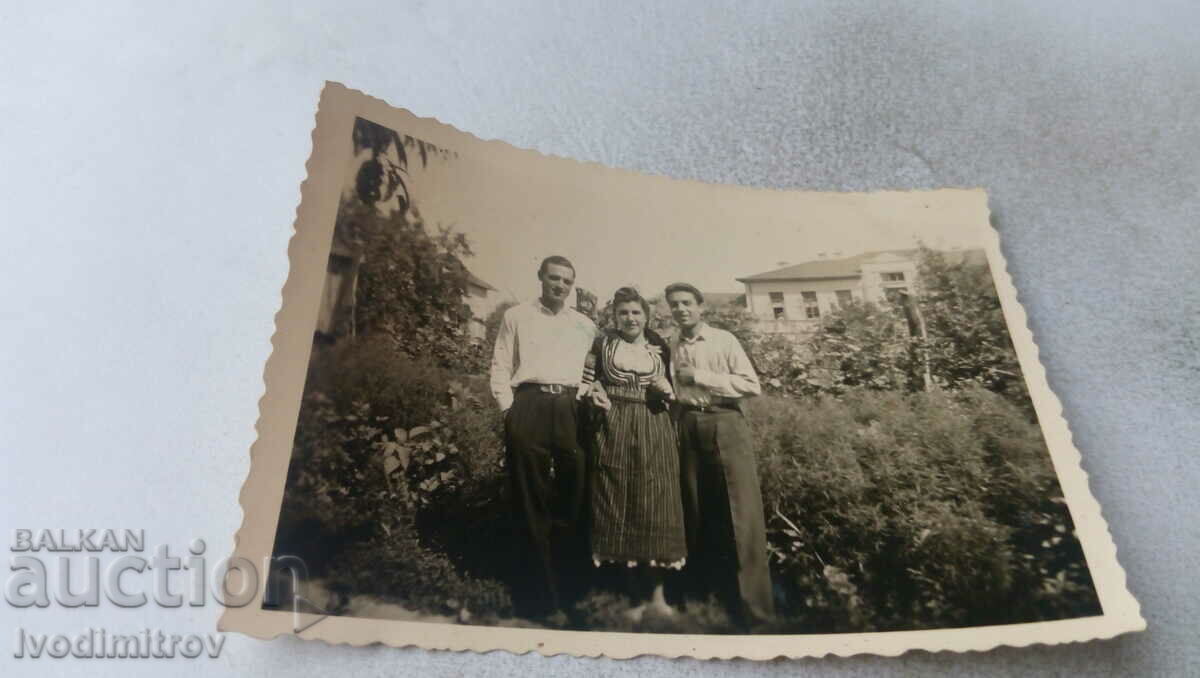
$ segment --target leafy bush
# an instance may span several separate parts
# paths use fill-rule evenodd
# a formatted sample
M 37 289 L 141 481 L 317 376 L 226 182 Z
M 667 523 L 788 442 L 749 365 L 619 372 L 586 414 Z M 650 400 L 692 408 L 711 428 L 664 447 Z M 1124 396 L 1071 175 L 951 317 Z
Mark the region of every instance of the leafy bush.
M 465 236 L 446 229 L 430 232 L 414 206 L 382 214 L 372 205 L 348 197 L 341 203 L 336 224 L 339 238 L 353 247 L 358 261 L 353 314 L 356 336 L 380 335 L 389 337 L 397 350 L 415 358 L 428 358 L 443 366 L 454 365 L 473 349 L 466 327 L 472 313 L 463 300 L 466 293 L 468 274 L 462 260 L 472 254 Z
M 864 631 L 1008 623 L 1096 614 L 1100 609 L 1037 423 L 1004 397 L 975 385 L 957 391 L 905 392 L 846 387 L 839 397 L 759 397 L 748 402 L 767 518 L 770 555 L 780 618 L 770 632 Z M 302 405 L 275 552 L 301 555 L 313 573 L 327 578 L 338 590 L 395 599 L 410 607 L 445 614 L 468 609 L 475 624 L 509 615 L 513 606 L 505 585 L 516 559 L 505 558 L 510 526 L 499 418 L 489 403 L 484 378 L 461 376 L 411 360 L 385 340 L 361 339 L 315 356 Z M 637 631 L 723 633 L 731 628 L 717 605 L 687 600 L 675 621 L 647 620 Z M 589 628 L 625 629 L 621 597 L 600 591 L 585 600 L 577 611 Z
M 507 588 L 496 580 L 475 578 L 465 574 L 444 554 L 425 546 L 410 525 L 353 545 L 345 551 L 331 579 L 335 587 L 351 592 L 401 600 L 406 607 L 431 613 L 472 615 L 474 623 L 489 623 L 512 613 L 512 602 Z
M 402 592 L 407 604 L 439 612 L 467 603 L 500 615 L 512 605 L 502 587 L 496 582 L 472 578 L 437 547 L 448 540 L 436 528 L 421 534 L 417 525 L 438 524 L 423 517 L 444 511 L 444 507 L 461 505 L 493 515 L 481 498 L 500 507 L 501 450 L 494 415 L 480 407 L 480 378 L 449 379 L 443 371 L 414 362 L 383 339 L 344 345 L 314 359 L 302 404 L 281 516 L 276 552 L 301 556 L 313 574 L 331 577 L 344 591 L 396 595 Z
M 965 257 L 953 262 L 942 252 L 923 247 L 919 252 L 918 304 L 927 325 L 928 338 L 927 347 L 931 371 L 939 382 L 952 388 L 962 384 L 975 384 L 1009 396 L 1020 405 L 1028 402 L 1028 394 L 988 266 L 973 264 Z
M 943 392 L 905 394 L 861 390 L 849 393 L 840 401 L 826 398 L 800 402 L 767 396 L 754 401 L 750 412 L 756 437 L 772 558 L 785 611 L 802 627 L 847 630 L 880 630 L 1006 623 L 1096 613 L 1099 607 L 1066 511 L 1044 445 L 1036 427 L 1014 405 L 978 387 L 956 396 Z
M 820 329 L 811 339 L 808 346 L 812 359 L 810 369 L 824 374 L 825 378 L 818 382 L 822 388 L 809 393 L 827 392 L 840 393 L 850 388 L 866 388 L 876 390 L 916 390 L 921 388 L 920 375 L 921 367 L 914 343 L 896 307 L 886 303 L 879 305 L 868 302 L 856 301 L 842 305 L 839 311 L 824 319 Z

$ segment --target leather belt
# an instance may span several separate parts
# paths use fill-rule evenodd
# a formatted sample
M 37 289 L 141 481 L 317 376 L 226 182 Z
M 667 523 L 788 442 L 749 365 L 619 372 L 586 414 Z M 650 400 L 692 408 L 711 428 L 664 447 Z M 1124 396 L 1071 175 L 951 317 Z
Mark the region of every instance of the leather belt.
M 554 395 L 565 394 L 573 394 L 578 390 L 578 386 L 569 386 L 561 384 L 545 384 L 529 382 L 525 382 L 517 386 L 516 390 L 519 392 L 537 392 Z

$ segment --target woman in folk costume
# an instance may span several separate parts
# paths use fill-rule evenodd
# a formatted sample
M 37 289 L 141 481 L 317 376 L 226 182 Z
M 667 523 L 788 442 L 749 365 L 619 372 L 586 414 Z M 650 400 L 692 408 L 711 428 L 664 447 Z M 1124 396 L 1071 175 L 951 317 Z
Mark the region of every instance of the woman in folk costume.
M 636 622 L 648 608 L 660 615 L 674 614 L 664 597 L 663 580 L 666 569 L 681 569 L 687 556 L 681 495 L 678 443 L 668 401 L 674 396 L 670 378 L 668 342 L 646 327 L 650 316 L 650 305 L 634 288 L 624 287 L 615 292 L 612 307 L 616 329 L 597 338 L 589 362 L 596 384 L 593 401 L 608 410 L 598 423 L 591 479 L 592 530 L 591 537 L 594 564 L 611 562 L 628 569 L 633 607 L 627 615 Z

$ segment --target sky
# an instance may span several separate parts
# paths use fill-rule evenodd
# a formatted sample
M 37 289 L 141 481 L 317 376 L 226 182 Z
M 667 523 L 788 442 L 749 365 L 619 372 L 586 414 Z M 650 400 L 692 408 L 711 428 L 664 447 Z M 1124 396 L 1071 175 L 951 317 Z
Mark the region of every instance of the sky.
M 464 262 L 474 274 L 496 287 L 504 298 L 530 299 L 538 295 L 537 264 L 551 253 L 565 256 L 575 264 L 578 285 L 597 293 L 602 304 L 619 286 L 632 285 L 651 298 L 673 281 L 687 281 L 708 292 L 744 292 L 744 286 L 735 279 L 824 256 L 850 256 L 866 251 L 909 248 L 920 242 L 939 249 L 983 246 L 987 223 L 986 198 L 981 191 L 939 191 L 842 194 L 759 189 L 668 179 L 548 156 L 462 135 L 462 143 L 445 156 L 431 155 L 424 165 L 416 153 L 410 152 L 407 181 L 411 198 L 429 227 L 447 226 L 466 234 L 475 254 Z

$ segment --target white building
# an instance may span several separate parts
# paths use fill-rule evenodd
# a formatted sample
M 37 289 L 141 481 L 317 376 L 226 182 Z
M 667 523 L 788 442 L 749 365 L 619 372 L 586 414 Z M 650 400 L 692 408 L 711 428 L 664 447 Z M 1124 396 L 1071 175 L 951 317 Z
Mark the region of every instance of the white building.
M 476 340 L 483 340 L 486 336 L 485 321 L 498 304 L 499 300 L 498 289 L 467 270 L 467 290 L 463 302 L 471 309 L 472 315 L 468 329 L 470 336 Z
M 868 252 L 850 257 L 810 261 L 736 279 L 745 285 L 747 309 L 759 319 L 759 331 L 770 333 L 804 334 L 816 328 L 821 318 L 835 311 L 841 305 L 854 300 L 878 303 L 895 300 L 900 294 L 914 293 L 918 272 L 916 259 L 917 249 Z M 963 256 L 972 263 L 987 263 L 983 250 L 954 250 L 945 254 L 952 262 Z

